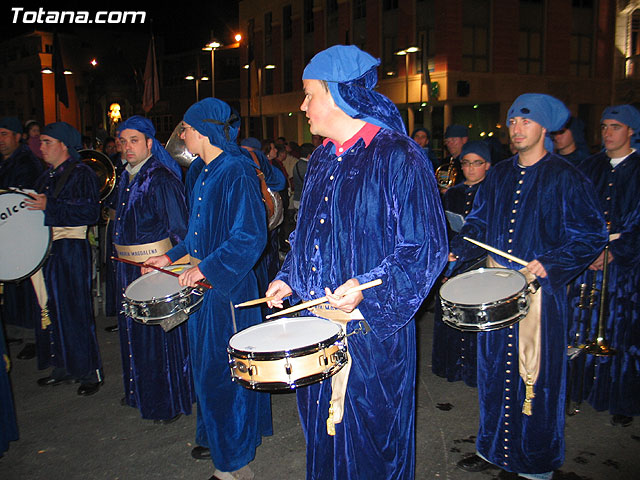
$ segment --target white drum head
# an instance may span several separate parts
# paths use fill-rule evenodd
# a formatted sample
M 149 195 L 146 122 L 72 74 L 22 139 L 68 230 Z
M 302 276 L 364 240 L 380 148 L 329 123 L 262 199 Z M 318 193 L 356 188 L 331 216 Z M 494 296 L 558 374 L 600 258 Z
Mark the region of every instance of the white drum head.
M 278 352 L 296 350 L 323 342 L 340 333 L 340 326 L 328 320 L 315 317 L 299 317 L 297 318 L 284 318 L 255 325 L 239 332 L 230 339 L 229 346 L 236 351 L 251 352 Z
M 521 291 L 527 284 L 525 277 L 519 272 L 514 270 L 498 268 L 483 268 L 461 274 L 450 279 L 440 288 L 440 295 L 442 299 L 451 303 L 461 305 L 477 305 L 495 302 L 508 298 Z
M 30 196 L 17 192 L 2 192 L 0 196 L 0 281 L 16 281 L 30 276 L 41 266 L 48 253 L 51 241 L 51 229 L 44 225 L 44 212 L 40 210 L 28 210 L 25 202 Z
M 178 278 L 158 271 L 153 271 L 140 277 L 132 282 L 125 290 L 125 297 L 131 300 L 140 302 L 145 301 L 149 301 L 155 298 L 163 298 L 174 295 L 186 287 L 179 285 Z M 176 273 L 180 273 L 187 269 L 192 267 L 192 265 L 174 265 L 174 266 L 163 267 Z

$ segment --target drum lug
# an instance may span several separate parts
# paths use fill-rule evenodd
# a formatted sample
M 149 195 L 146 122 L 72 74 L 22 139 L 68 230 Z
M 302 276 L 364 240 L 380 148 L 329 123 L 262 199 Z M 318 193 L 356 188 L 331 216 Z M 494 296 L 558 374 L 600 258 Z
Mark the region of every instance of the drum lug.
M 523 295 L 519 297 L 517 303 L 519 311 L 522 314 L 526 314 L 528 311 L 529 305 L 529 301 L 528 297 L 525 292 Z
M 537 292 L 537 291 L 540 287 L 540 284 L 538 280 L 536 279 L 535 279 L 527 285 L 527 289 L 529 293 L 533 294 Z

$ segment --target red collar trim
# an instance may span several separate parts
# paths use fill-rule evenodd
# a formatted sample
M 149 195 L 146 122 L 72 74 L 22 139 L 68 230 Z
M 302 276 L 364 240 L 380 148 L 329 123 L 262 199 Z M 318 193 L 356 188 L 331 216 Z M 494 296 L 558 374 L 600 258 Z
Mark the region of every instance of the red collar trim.
M 326 146 L 330 142 L 334 144 L 336 153 L 344 153 L 356 143 L 359 139 L 363 139 L 366 148 L 381 128 L 381 127 L 366 122 L 365 125 L 352 137 L 343 144 L 341 145 L 336 141 L 327 137 L 322 144 Z

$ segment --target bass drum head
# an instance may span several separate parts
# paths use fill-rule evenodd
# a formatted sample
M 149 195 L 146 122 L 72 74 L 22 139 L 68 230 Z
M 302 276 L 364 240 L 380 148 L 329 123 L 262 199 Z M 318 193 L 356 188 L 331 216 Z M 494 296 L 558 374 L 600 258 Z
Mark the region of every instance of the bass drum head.
M 340 334 L 341 330 L 340 326 L 330 321 L 316 317 L 299 317 L 295 318 L 283 318 L 252 326 L 237 333 L 229 339 L 229 346 L 233 351 L 258 354 L 265 353 L 290 352 L 302 351 L 310 347 L 315 347 Z
M 171 297 L 177 294 L 182 290 L 189 287 L 184 287 L 179 284 L 178 278 L 155 270 L 135 279 L 125 290 L 125 297 L 134 302 L 148 302 L 154 299 L 161 299 Z M 174 266 L 163 267 L 167 270 L 177 273 L 181 273 L 185 270 L 192 267 L 192 265 L 172 265 Z
M 51 243 L 51 228 L 44 225 L 45 213 L 40 210 L 28 210 L 25 201 L 31 197 L 19 192 L 1 192 L 0 197 L 0 281 L 18 281 L 29 277 L 41 267 L 49 251 Z
M 447 281 L 440 289 L 440 297 L 451 304 L 472 306 L 476 305 L 491 304 L 506 299 L 523 290 L 527 284 L 526 278 L 518 271 L 500 268 L 482 268 L 455 276 Z

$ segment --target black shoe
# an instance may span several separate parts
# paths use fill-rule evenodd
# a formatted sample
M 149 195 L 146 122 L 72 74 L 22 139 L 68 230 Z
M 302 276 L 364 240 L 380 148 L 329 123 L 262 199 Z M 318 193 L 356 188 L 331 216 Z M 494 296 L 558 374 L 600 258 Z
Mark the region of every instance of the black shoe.
M 616 426 L 626 427 L 630 425 L 633 421 L 633 417 L 622 415 L 620 415 L 616 414 L 611 417 L 611 422 L 610 420 L 611 425 Z
M 126 401 L 126 397 L 122 397 L 120 400 L 120 405 L 123 406 L 128 406 L 127 402 Z
M 69 384 L 74 382 L 70 377 L 56 378 L 51 376 L 47 376 L 37 380 L 37 384 L 40 386 L 55 386 L 61 384 Z
M 103 382 L 89 382 L 87 383 L 82 383 L 78 389 L 77 394 L 81 396 L 89 396 L 94 394 L 98 392 Z
M 154 419 L 152 423 L 160 425 L 165 425 L 173 423 L 177 421 L 182 415 L 183 414 L 179 413 L 177 415 L 169 419 L 155 420 Z
M 36 354 L 36 347 L 34 343 L 27 343 L 21 351 L 17 354 L 17 358 L 26 360 L 34 358 Z
M 493 465 L 483 459 L 479 456 L 474 454 L 474 455 L 465 458 L 457 462 L 457 467 L 463 470 L 470 472 L 478 472 L 483 471 L 489 468 L 493 467 Z
M 201 446 L 197 446 L 193 448 L 191 452 L 191 456 L 195 459 L 199 460 L 210 459 L 211 457 L 210 449 L 206 447 Z
M 117 332 L 119 329 L 118 325 L 116 324 L 114 325 L 108 326 L 104 328 L 105 331 L 111 333 L 113 332 Z

